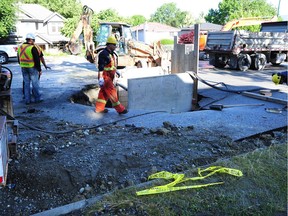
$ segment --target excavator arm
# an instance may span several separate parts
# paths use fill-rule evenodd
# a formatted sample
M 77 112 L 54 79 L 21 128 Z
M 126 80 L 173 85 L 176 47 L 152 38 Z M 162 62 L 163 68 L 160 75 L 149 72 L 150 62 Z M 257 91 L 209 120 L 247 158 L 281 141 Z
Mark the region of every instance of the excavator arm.
M 268 22 L 277 21 L 277 16 L 273 16 L 275 17 L 264 18 L 266 17 L 249 17 L 232 20 L 228 22 L 222 27 L 221 31 L 229 31 L 233 29 L 233 28 L 247 26 L 256 25 L 260 25 L 261 23 Z
M 83 30 L 84 38 L 84 43 L 86 52 L 86 56 L 87 60 L 93 63 L 95 58 L 94 55 L 95 46 L 93 40 L 93 31 L 91 25 L 90 26 L 91 20 L 91 15 L 93 14 L 93 10 L 87 6 L 85 5 L 83 8 L 82 14 L 79 22 L 76 29 L 73 34 L 68 44 L 68 48 L 71 53 L 75 55 L 79 54 L 81 52 L 82 46 L 78 41 L 79 37 Z

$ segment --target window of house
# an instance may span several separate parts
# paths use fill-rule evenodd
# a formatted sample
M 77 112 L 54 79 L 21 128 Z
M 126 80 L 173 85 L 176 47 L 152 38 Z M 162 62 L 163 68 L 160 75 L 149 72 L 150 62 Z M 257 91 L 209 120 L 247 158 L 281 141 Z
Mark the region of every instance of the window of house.
M 52 22 L 48 25 L 50 25 L 50 33 L 53 34 L 57 34 L 61 33 L 61 28 L 63 27 L 63 23 L 56 22 Z

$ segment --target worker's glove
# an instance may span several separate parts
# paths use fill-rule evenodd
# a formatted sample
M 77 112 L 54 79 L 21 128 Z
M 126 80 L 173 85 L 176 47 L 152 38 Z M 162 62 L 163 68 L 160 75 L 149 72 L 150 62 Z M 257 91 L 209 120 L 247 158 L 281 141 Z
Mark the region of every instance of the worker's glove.
M 120 71 L 116 70 L 116 74 L 118 78 L 122 75 L 121 74 Z
M 101 77 L 98 81 L 99 86 L 102 87 L 104 86 L 104 79 L 102 78 Z
M 47 69 L 51 70 L 51 67 L 47 66 L 45 66 L 46 71 Z

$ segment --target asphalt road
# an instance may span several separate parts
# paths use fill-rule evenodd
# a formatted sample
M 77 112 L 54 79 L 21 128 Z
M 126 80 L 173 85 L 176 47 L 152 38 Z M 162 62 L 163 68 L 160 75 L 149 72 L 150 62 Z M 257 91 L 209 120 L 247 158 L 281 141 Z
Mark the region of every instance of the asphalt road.
M 70 103 L 69 98 L 72 94 L 81 90 L 85 85 L 97 83 L 97 70 L 95 66 L 84 59 L 84 57 L 73 56 L 63 57 L 51 57 L 47 56 L 46 61 L 48 66 L 52 67 L 52 70 L 44 70 L 41 79 L 41 91 L 43 96 L 44 102 L 40 104 L 31 105 L 33 108 L 41 110 L 42 113 L 58 121 L 67 121 L 87 125 L 99 125 L 105 123 L 118 122 L 118 124 L 134 124 L 135 126 L 153 128 L 162 126 L 163 121 L 168 121 L 178 126 L 189 126 L 193 125 L 195 129 L 219 132 L 223 133 L 234 140 L 271 130 L 287 126 L 287 110 L 282 108 L 286 105 L 247 97 L 237 93 L 232 93 L 232 91 L 252 91 L 258 94 L 260 89 L 268 89 L 272 90 L 272 97 L 281 99 L 287 101 L 288 87 L 285 85 L 275 85 L 271 81 L 271 73 L 280 71 L 287 70 L 287 63 L 276 67 L 269 65 L 262 71 L 235 71 L 227 69 L 216 69 L 206 61 L 200 61 L 199 76 L 207 83 L 199 82 L 198 92 L 203 98 L 199 101 L 199 105 L 204 109 L 197 111 L 181 113 L 171 113 L 157 112 L 151 113 L 144 110 L 129 110 L 128 114 L 120 116 L 111 108 L 108 114 L 98 114 L 94 113 L 94 107 Z M 13 74 L 12 92 L 15 116 L 17 117 L 17 113 L 24 112 L 31 108 L 24 105 L 22 90 L 22 80 L 21 71 L 17 61 L 11 61 L 5 66 L 12 70 Z M 248 104 L 264 104 L 260 106 L 244 106 L 225 108 L 221 111 L 213 110 L 208 109 L 211 103 L 216 103 L 225 105 Z M 280 109 L 279 113 L 268 112 L 267 109 Z

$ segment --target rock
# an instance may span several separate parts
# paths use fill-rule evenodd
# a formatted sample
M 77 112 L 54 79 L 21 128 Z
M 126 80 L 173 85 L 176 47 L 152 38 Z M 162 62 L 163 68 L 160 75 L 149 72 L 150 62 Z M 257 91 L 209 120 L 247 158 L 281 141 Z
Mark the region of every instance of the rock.
M 44 147 L 41 151 L 40 151 L 42 155 L 52 155 L 56 153 L 57 151 L 56 152 L 56 147 L 52 145 Z

